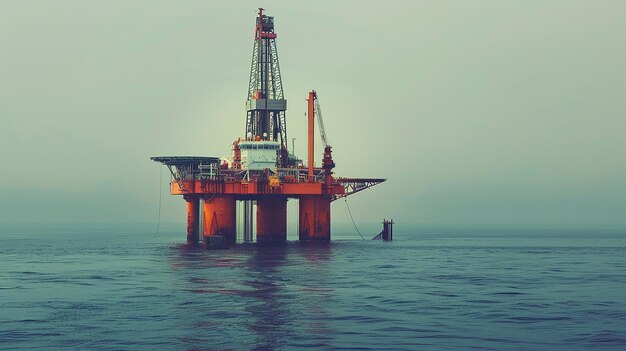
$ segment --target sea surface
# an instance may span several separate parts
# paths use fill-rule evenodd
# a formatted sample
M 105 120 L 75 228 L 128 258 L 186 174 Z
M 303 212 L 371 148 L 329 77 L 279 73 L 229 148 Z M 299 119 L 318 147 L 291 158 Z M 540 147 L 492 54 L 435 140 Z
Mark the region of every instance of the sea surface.
M 67 225 L 39 226 L 0 225 L 0 350 L 414 350 L 626 350 L 626 231 L 584 229 L 481 229 L 408 227 L 396 224 L 394 242 L 363 240 L 349 228 L 334 231 L 334 241 L 325 245 L 307 245 L 294 241 L 279 247 L 240 246 L 229 250 L 208 251 L 184 246 L 184 227 L 164 229 L 157 235 L 148 226 Z

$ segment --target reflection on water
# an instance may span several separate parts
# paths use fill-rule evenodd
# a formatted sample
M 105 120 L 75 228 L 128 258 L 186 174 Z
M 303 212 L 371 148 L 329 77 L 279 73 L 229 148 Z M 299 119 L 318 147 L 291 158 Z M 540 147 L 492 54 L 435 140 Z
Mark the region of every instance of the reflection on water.
M 202 299 L 210 299 L 209 305 L 199 304 L 196 308 L 206 308 L 205 314 L 197 310 L 190 313 L 202 319 L 193 323 L 193 328 L 202 333 L 208 329 L 221 330 L 227 335 L 237 331 L 239 340 L 247 340 L 251 349 L 258 350 L 279 349 L 286 346 L 332 346 L 333 330 L 327 325 L 330 315 L 327 309 L 333 293 L 329 288 L 329 266 L 332 259 L 333 243 L 295 243 L 277 246 L 240 245 L 230 250 L 208 251 L 203 249 L 184 246 L 175 247 L 171 267 L 185 281 L 180 285 L 181 292 L 201 295 Z M 205 344 L 206 339 L 195 337 L 185 337 L 180 339 L 192 348 L 214 346 Z
M 255 290 L 255 300 L 246 304 L 245 309 L 251 317 L 246 323 L 247 328 L 255 335 L 256 349 L 261 350 L 275 349 L 284 345 L 287 336 L 294 333 L 292 327 L 289 323 L 292 311 L 293 298 L 285 287 L 287 280 L 280 275 L 281 267 L 285 264 L 287 255 L 287 248 L 284 244 L 276 247 L 260 246 L 255 249 L 249 259 L 245 261 L 246 279 L 243 283 Z
M 178 246 L 180 235 L 154 237 L 150 232 L 128 235 L 128 230 L 108 233 L 74 231 L 66 233 L 48 233 L 45 241 L 40 230 L 0 239 L 0 350 L 240 350 L 347 349 L 450 350 L 487 349 L 491 350 L 578 349 L 623 350 L 626 343 L 624 291 L 626 287 L 625 267 L 626 233 L 545 236 L 545 232 L 507 233 L 473 237 L 467 232 L 432 233 L 385 243 L 372 241 L 335 241 L 327 245 L 291 243 L 281 247 L 238 246 L 229 250 L 209 251 Z

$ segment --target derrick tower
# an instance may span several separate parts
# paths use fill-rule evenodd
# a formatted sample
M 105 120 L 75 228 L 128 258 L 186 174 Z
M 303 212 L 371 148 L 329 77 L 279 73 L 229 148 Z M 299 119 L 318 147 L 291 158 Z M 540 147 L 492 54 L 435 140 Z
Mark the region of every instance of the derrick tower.
M 259 8 L 258 15 L 256 19 L 255 32 L 248 93 L 246 104 L 247 115 L 246 128 L 246 136 L 279 142 L 280 146 L 277 161 L 279 167 L 287 167 L 288 157 L 286 119 L 285 115 L 286 107 L 286 102 L 284 98 L 276 42 L 277 35 L 274 30 L 274 18 L 263 14 L 263 9 Z

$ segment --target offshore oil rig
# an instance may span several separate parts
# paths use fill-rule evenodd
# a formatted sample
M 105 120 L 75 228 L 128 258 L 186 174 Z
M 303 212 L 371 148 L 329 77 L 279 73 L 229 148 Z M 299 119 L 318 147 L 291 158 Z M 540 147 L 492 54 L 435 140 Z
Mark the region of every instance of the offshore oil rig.
M 385 181 L 381 179 L 335 177 L 332 170 L 335 166 L 332 156 L 332 148 L 327 142 L 318 98 L 315 91 L 309 92 L 307 117 L 308 125 L 308 158 L 306 164 L 288 149 L 286 118 L 287 103 L 284 97 L 276 45 L 277 34 L 274 30 L 274 18 L 264 14 L 261 7 L 256 18 L 252 61 L 246 107 L 247 112 L 245 136 L 236 139 L 232 145 L 232 158 L 181 156 L 150 157 L 154 161 L 159 162 L 167 166 L 172 176 L 170 191 L 172 195 L 182 195 L 187 204 L 187 243 L 196 244 L 201 240 L 210 248 L 228 247 L 237 243 L 237 230 L 241 230 L 243 242 L 253 242 L 256 236 L 256 243 L 285 243 L 287 236 L 287 202 L 290 198 L 299 200 L 299 239 L 310 241 L 329 241 L 331 236 L 331 202 L 358 192 Z M 316 166 L 314 160 L 314 119 L 317 119 L 324 150 L 320 168 Z M 238 215 L 242 226 L 237 228 Z M 256 208 L 256 226 L 254 221 Z

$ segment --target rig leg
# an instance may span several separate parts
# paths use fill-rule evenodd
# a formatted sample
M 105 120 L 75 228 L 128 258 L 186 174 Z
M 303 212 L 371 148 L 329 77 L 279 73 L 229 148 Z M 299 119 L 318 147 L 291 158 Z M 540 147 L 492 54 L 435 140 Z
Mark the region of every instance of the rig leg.
M 286 241 L 287 235 L 287 198 L 280 196 L 273 196 L 269 197 L 264 197 L 257 200 L 257 243 L 282 243 Z
M 388 220 L 384 219 L 383 221 L 383 225 L 382 240 L 387 241 L 392 241 L 393 239 L 393 224 L 394 224 L 393 220 Z
M 323 195 L 305 195 L 300 197 L 299 202 L 299 240 L 316 241 L 330 241 L 330 206 L 331 198 Z
M 204 219 L 204 231 L 203 235 L 208 246 L 220 246 L 222 239 L 225 246 L 236 244 L 236 199 L 231 196 L 214 196 L 204 199 L 204 207 L 203 211 Z
M 199 197 L 195 196 L 185 196 L 184 198 L 187 204 L 187 242 L 191 244 L 197 244 L 199 239 Z

